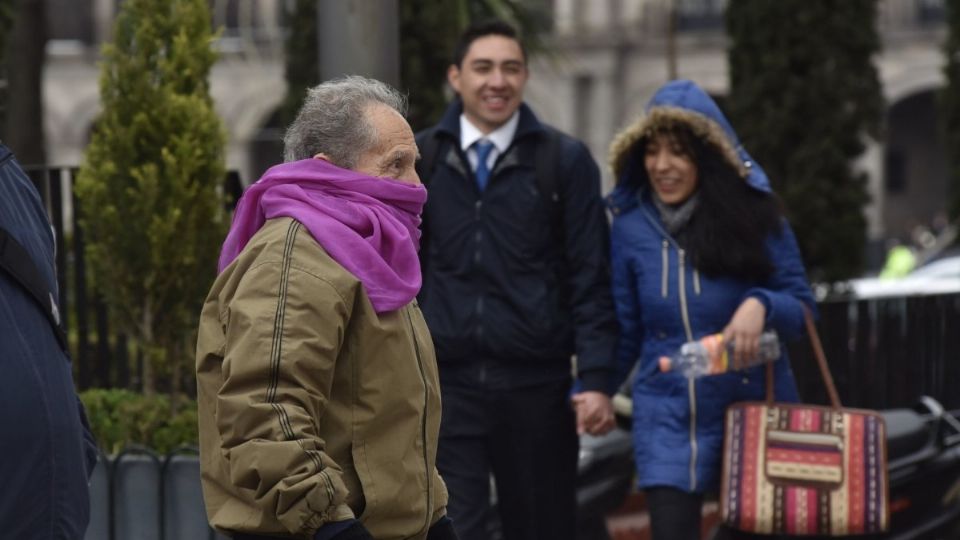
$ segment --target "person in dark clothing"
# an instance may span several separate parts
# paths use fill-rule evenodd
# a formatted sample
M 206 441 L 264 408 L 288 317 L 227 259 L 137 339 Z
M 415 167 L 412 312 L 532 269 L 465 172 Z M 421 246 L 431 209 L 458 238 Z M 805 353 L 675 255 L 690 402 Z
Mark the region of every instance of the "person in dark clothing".
M 70 361 L 62 347 L 55 324 L 58 299 L 56 280 L 53 233 L 37 191 L 6 146 L 0 144 L 0 256 L 5 257 L 0 274 L 0 358 L 4 373 L 0 380 L 0 419 L 6 432 L 0 439 L 0 477 L 4 481 L 0 494 L 0 537 L 22 540 L 70 540 L 83 538 L 89 519 L 88 479 L 96 461 L 96 448 L 73 384 Z M 41 288 L 46 292 L 43 305 L 35 291 Z M 31 289 L 24 283 L 24 279 L 38 287 Z M 9 268 L 22 270 L 16 275 Z
M 438 125 L 418 134 L 417 142 L 422 154 L 419 173 L 429 191 L 424 220 L 425 244 L 421 251 L 425 278 L 419 300 L 437 348 L 443 405 L 437 465 L 450 491 L 448 510 L 462 540 L 485 539 L 491 472 L 495 479 L 500 517 L 506 539 L 572 539 L 575 529 L 575 478 L 579 433 L 602 434 L 613 427 L 613 412 L 608 395 L 613 377 L 617 328 L 610 288 L 607 227 L 600 191 L 599 170 L 584 144 L 540 122 L 522 99 L 527 76 L 527 56 L 512 27 L 496 20 L 471 27 L 462 35 L 447 76 L 458 95 Z M 544 152 L 552 152 L 556 177 L 543 178 Z M 571 356 L 576 354 L 577 388 L 571 400 Z

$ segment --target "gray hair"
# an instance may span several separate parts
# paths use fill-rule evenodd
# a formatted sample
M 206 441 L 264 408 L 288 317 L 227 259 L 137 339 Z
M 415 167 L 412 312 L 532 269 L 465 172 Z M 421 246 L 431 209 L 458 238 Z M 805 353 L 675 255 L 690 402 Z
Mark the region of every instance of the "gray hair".
M 288 162 L 311 158 L 320 153 L 324 154 L 337 166 L 349 169 L 354 168 L 363 153 L 377 144 L 377 134 L 367 119 L 366 109 L 371 105 L 382 104 L 392 108 L 405 117 L 407 112 L 407 99 L 399 91 L 380 81 L 355 75 L 351 75 L 325 82 L 308 90 L 308 94 L 295 120 L 288 128 L 284 137 L 284 160 Z

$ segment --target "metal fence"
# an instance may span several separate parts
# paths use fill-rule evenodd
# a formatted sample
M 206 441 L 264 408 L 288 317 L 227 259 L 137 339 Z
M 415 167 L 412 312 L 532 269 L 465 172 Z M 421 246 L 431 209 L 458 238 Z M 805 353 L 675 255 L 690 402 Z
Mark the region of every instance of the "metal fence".
M 920 394 L 933 396 L 948 408 L 960 408 L 960 293 L 956 294 L 889 298 L 854 301 L 828 301 L 820 304 L 819 334 L 840 396 L 845 405 L 868 408 L 906 407 L 915 404 Z M 806 401 L 827 404 L 827 399 L 810 345 L 806 341 L 790 344 L 791 363 L 797 377 L 801 396 Z
M 224 540 L 223 536 L 214 532 L 208 525 L 205 513 L 200 482 L 199 461 L 196 448 L 184 447 L 164 456 L 158 455 L 150 449 L 134 446 L 126 449 L 113 458 L 101 456 L 92 476 L 90 485 L 91 517 L 84 540 Z
M 138 388 L 141 374 L 141 363 L 135 347 L 131 347 L 126 335 L 111 326 L 102 297 L 90 287 L 84 251 L 84 234 L 80 221 L 81 209 L 73 192 L 73 185 L 78 169 L 71 167 L 39 167 L 25 166 L 25 170 L 40 193 L 53 225 L 57 247 L 56 258 L 62 320 L 69 338 L 77 386 L 82 390 L 94 387 Z M 238 173 L 231 170 L 225 178 L 224 188 L 229 200 L 235 202 L 240 196 L 242 186 Z

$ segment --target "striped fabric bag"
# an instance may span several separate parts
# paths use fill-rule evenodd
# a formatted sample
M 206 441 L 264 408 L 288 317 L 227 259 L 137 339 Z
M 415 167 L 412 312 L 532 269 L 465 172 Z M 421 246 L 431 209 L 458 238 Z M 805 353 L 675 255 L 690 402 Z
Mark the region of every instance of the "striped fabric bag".
M 831 407 L 773 402 L 772 365 L 767 366 L 767 402 L 748 402 L 732 404 L 726 411 L 724 456 L 721 491 L 721 518 L 726 525 L 742 531 L 764 534 L 842 536 L 881 533 L 888 529 L 888 491 L 885 424 L 881 416 L 875 412 L 842 408 L 811 317 L 807 312 L 806 319 L 808 331 L 831 402 Z

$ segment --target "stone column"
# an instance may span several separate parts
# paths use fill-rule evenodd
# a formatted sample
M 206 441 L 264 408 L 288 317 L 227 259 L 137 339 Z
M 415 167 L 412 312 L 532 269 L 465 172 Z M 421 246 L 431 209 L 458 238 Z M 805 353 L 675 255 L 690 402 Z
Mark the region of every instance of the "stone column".
M 398 0 L 318 0 L 318 43 L 321 80 L 326 80 L 343 75 L 356 74 L 374 78 L 398 87 L 400 82 L 399 59 L 399 20 Z

